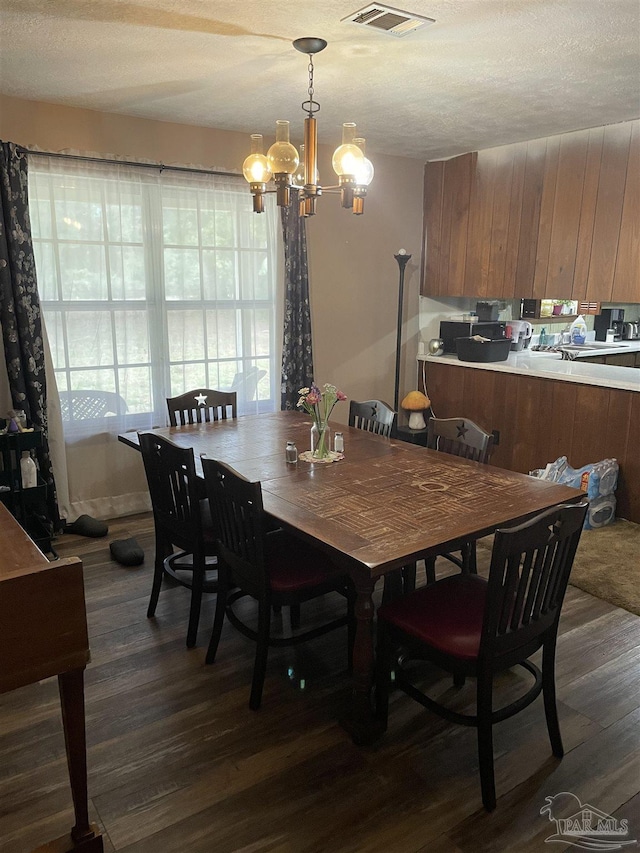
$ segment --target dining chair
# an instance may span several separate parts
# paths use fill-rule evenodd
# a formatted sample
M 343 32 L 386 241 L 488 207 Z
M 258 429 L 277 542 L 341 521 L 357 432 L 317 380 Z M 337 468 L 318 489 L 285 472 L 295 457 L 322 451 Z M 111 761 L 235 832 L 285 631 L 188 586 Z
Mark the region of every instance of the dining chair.
M 486 432 L 471 420 L 462 417 L 446 419 L 430 418 L 427 425 L 427 448 L 436 450 L 487 465 L 494 447 L 494 435 Z M 467 541 L 460 544 L 460 556 L 450 552 L 443 552 L 425 559 L 425 567 L 427 583 L 433 583 L 435 579 L 435 563 L 437 556 L 441 556 L 459 567 L 462 571 L 475 573 L 477 569 L 476 546 L 475 541 Z M 405 579 L 405 586 L 411 587 L 411 579 Z
M 192 591 L 186 645 L 191 648 L 196 642 L 203 592 L 217 592 L 217 579 L 207 577 L 207 571 L 216 563 L 217 547 L 208 501 L 200 498 L 192 448 L 181 448 L 171 441 L 151 433 L 139 433 L 139 441 L 152 505 L 155 533 L 155 557 L 152 590 L 147 612 L 148 619 L 155 615 L 163 578 L 167 576 Z M 190 556 L 190 561 L 184 559 Z
M 376 713 L 383 727 L 387 728 L 391 672 L 395 671 L 394 685 L 413 699 L 450 722 L 476 727 L 483 806 L 490 812 L 496 805 L 493 748 L 493 725 L 518 713 L 543 692 L 546 721 L 553 754 L 562 758 L 563 750 L 555 697 L 555 655 L 559 616 L 588 505 L 586 500 L 580 504 L 559 505 L 518 526 L 496 531 L 488 579 L 472 574 L 454 574 L 399 598 L 379 608 L 377 629 Z M 415 659 L 426 660 L 454 675 L 454 683 L 463 683 L 466 676 L 476 677 L 476 714 L 461 714 L 424 693 L 410 678 L 403 664 Z M 516 700 L 493 711 L 494 675 L 518 665 L 534 677 L 534 683 Z M 528 659 L 542 647 L 541 670 Z M 395 649 L 402 646 L 401 663 Z
M 263 507 L 261 483 L 248 481 L 232 468 L 216 460 L 203 457 L 202 463 L 207 493 L 218 534 L 218 551 L 220 559 L 218 578 L 218 591 L 213 628 L 205 663 L 214 663 L 217 653 L 225 615 L 234 627 L 257 644 L 249 705 L 254 711 L 260 707 L 266 671 L 269 646 L 289 646 L 308 641 L 346 625 L 348 629 L 349 666 L 355 634 L 354 604 L 355 594 L 351 581 L 323 552 L 281 530 L 267 532 Z M 273 606 L 294 606 L 334 591 L 347 598 L 347 614 L 290 637 L 274 638 L 271 634 L 271 612 Z M 247 595 L 258 602 L 258 624 L 255 632 L 234 613 L 233 604 Z
M 181 395 L 167 399 L 170 426 L 174 426 L 222 420 L 229 418 L 237 418 L 237 395 L 235 391 L 223 391 L 201 388 L 188 391 Z
M 494 446 L 494 435 L 486 432 L 471 420 L 463 418 L 438 419 L 431 417 L 427 425 L 427 447 L 482 463 L 488 463 Z
M 396 414 L 388 404 L 378 400 L 368 400 L 362 402 L 350 401 L 348 425 L 363 430 L 384 436 L 390 437 Z

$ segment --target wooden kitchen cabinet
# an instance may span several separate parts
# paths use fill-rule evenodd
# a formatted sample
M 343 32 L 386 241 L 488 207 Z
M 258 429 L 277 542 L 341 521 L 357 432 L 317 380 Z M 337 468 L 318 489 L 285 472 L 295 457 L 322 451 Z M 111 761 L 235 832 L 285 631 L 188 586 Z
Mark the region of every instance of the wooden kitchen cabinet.
M 640 303 L 640 176 L 639 172 L 640 156 L 640 121 L 632 122 L 632 127 L 621 221 L 612 292 L 612 301 L 627 303 Z
M 640 393 L 563 381 L 466 367 L 441 361 L 425 362 L 427 389 L 422 386 L 422 369 L 418 371 L 419 387 L 428 395 L 439 418 L 464 416 L 476 422 L 486 430 L 499 432 L 498 442 L 492 457 L 492 464 L 524 473 L 544 466 L 565 454 L 574 469 L 607 458 L 617 458 L 620 468 L 617 491 L 617 516 L 640 524 L 640 455 L 636 446 L 640 432 Z
M 489 149 L 426 165 L 424 188 L 424 230 L 421 293 L 425 296 L 464 296 L 482 298 L 559 298 L 640 303 L 640 120 Z

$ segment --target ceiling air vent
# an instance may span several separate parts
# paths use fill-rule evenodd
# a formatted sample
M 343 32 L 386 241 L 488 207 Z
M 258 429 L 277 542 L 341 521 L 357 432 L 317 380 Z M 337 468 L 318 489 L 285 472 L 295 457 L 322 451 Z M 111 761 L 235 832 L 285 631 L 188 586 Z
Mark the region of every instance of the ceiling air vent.
M 417 15 L 390 7 L 377 4 L 372 4 L 362 8 L 341 20 L 380 30 L 396 37 L 402 37 L 429 24 L 435 23 L 434 19 Z

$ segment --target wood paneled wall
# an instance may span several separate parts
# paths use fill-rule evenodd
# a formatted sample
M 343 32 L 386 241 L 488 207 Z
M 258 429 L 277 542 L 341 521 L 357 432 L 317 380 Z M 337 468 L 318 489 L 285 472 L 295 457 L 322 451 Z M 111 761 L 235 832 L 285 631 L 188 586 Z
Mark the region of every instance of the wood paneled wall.
M 640 432 L 640 393 L 487 370 L 468 368 L 443 362 L 426 362 L 428 395 L 438 418 L 455 417 L 463 414 L 488 431 L 499 430 L 499 443 L 492 457 L 492 464 L 524 473 L 544 466 L 562 455 L 566 455 L 571 466 L 575 468 L 607 458 L 617 458 L 620 468 L 617 492 L 617 515 L 640 524 L 640 454 L 637 449 Z
M 597 301 L 640 302 L 640 120 L 484 150 L 425 165 L 424 224 L 422 295 L 506 298 L 568 298 Z

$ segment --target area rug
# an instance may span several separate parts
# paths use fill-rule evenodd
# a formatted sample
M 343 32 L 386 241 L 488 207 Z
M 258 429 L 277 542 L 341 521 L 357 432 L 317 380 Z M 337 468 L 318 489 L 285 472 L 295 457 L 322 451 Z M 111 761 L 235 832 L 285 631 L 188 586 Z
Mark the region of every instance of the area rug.
M 583 531 L 570 578 L 570 584 L 614 605 L 640 616 L 640 525 L 618 518 L 614 523 L 601 528 Z M 477 543 L 483 551 L 479 551 L 479 569 L 485 561 L 481 555 L 492 547 L 493 537 L 486 537 Z
M 570 584 L 589 593 L 640 616 L 640 525 L 618 518 L 613 524 L 600 528 L 583 531 L 570 578 Z

